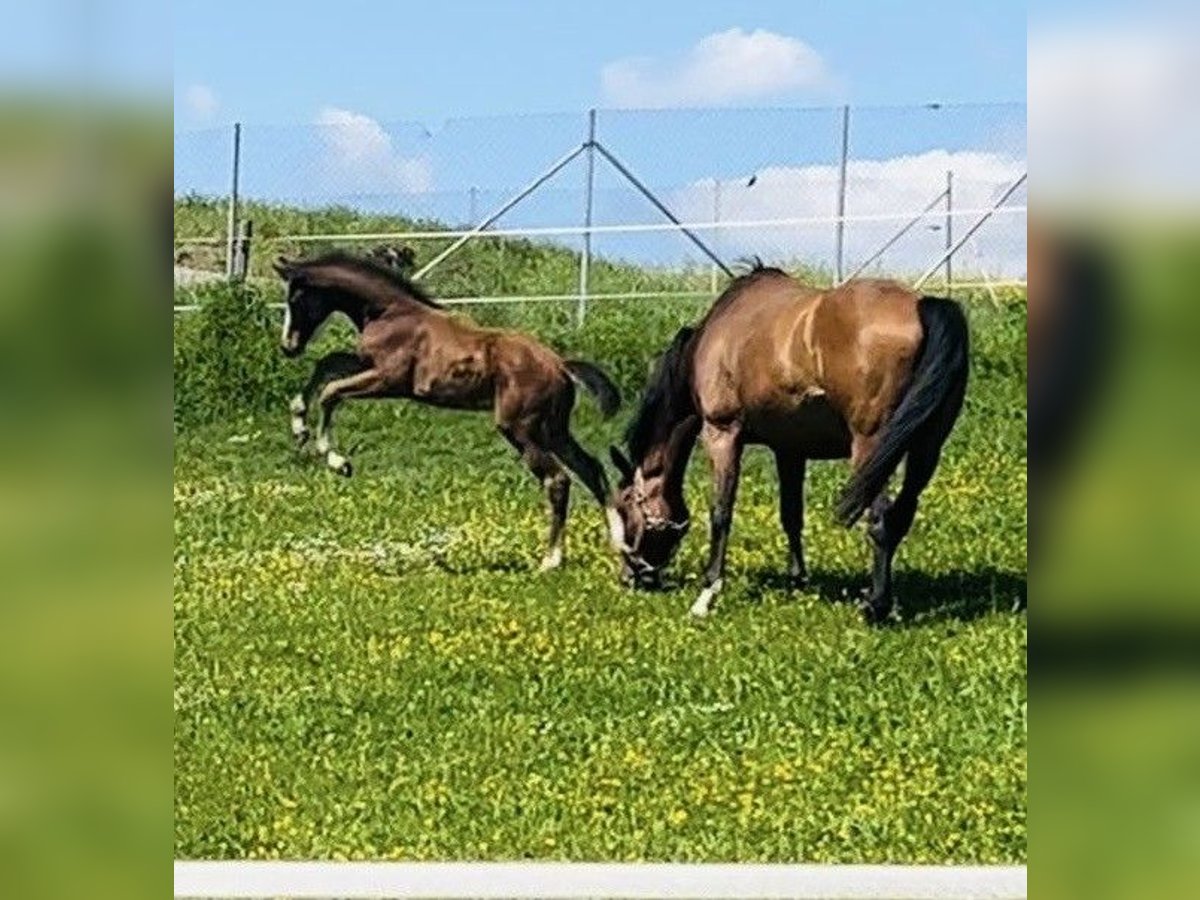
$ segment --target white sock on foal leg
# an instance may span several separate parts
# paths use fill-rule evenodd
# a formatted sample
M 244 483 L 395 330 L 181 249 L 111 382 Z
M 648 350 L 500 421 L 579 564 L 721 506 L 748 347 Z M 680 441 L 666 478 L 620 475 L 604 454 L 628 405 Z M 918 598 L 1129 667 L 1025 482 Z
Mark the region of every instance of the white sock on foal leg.
M 305 419 L 307 409 L 302 395 L 297 394 L 289 404 L 289 410 L 291 414 L 291 430 L 297 441 L 304 442 L 309 437 L 309 431 Z

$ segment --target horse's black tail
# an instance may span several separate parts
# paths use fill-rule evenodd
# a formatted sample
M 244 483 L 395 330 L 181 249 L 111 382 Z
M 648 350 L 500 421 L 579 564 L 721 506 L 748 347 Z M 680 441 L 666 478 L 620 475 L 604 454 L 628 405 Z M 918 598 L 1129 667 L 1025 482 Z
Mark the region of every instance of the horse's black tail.
M 898 406 L 886 424 L 874 452 L 854 474 L 841 493 L 836 508 L 836 519 L 845 526 L 852 526 L 886 485 L 918 431 L 937 413 L 947 434 L 957 417 L 965 391 L 968 372 L 968 330 L 965 316 L 960 306 L 952 300 L 925 296 L 918 301 L 918 312 L 924 331 L 922 346 L 909 384 Z
M 595 397 L 602 415 L 606 419 L 611 417 L 620 408 L 621 398 L 619 390 L 609 376 L 598 367 L 590 362 L 579 360 L 567 360 L 564 365 L 571 377 L 586 388 Z

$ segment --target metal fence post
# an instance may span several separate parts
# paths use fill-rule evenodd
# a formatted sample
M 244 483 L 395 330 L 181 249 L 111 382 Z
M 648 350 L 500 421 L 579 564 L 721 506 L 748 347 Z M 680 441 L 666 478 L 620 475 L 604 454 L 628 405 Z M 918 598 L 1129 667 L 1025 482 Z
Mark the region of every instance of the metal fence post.
M 591 254 L 591 230 L 593 215 L 595 167 L 596 120 L 596 111 L 593 107 L 588 114 L 587 151 L 587 172 L 585 186 L 585 209 L 583 243 L 580 264 L 579 297 L 576 318 L 578 327 L 582 325 L 585 319 L 589 285 Z
M 239 281 L 244 280 L 249 276 L 250 262 L 252 246 L 253 224 L 252 220 L 247 219 L 239 222 L 236 255 L 236 262 L 234 278 Z
M 836 240 L 836 283 L 842 283 L 844 268 L 844 234 L 845 226 L 844 219 L 845 211 L 847 171 L 849 140 L 850 105 L 843 105 L 842 110 L 841 147 L 837 203 Z
M 231 188 L 228 210 L 227 229 L 227 242 L 226 275 L 230 280 L 235 277 L 237 264 L 236 255 L 238 212 L 238 201 L 240 162 L 241 124 L 234 123 L 233 130 Z
M 713 196 L 713 224 L 720 224 L 720 181 L 718 177 L 714 177 Z M 717 291 L 718 275 L 718 268 L 715 263 L 710 265 L 710 291 L 715 295 Z M 719 253 L 720 243 L 720 230 L 714 230 L 713 238 L 714 250 Z
M 952 229 L 952 220 L 953 202 L 952 198 L 953 178 L 953 172 L 949 170 L 946 173 L 946 187 L 945 191 L 946 203 L 946 211 L 944 228 L 945 234 L 945 250 L 947 251 L 945 275 L 946 281 L 946 296 L 952 296 L 952 255 L 950 251 L 953 244 Z

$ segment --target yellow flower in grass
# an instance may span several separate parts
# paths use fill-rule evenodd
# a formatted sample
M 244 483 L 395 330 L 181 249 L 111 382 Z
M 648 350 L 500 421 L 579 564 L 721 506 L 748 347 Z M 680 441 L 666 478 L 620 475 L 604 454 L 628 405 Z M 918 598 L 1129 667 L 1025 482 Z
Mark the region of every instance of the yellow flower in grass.
M 688 813 L 682 809 L 677 809 L 668 814 L 668 822 L 673 826 L 677 827 L 682 825 L 688 819 Z

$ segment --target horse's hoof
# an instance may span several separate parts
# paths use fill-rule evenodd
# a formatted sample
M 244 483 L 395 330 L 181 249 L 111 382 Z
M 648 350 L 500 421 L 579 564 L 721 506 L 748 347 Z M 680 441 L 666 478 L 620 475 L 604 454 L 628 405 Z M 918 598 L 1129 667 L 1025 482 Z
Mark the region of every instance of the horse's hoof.
M 347 478 L 351 477 L 353 473 L 353 467 L 350 461 L 346 460 L 333 470 L 338 474 Z
M 310 439 L 311 433 L 308 429 L 296 432 L 293 436 L 296 450 L 301 450 L 304 448 Z
M 891 613 L 891 607 L 887 605 L 878 605 L 869 601 L 860 603 L 860 610 L 867 625 L 872 626 L 882 625 L 888 621 Z

